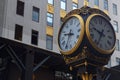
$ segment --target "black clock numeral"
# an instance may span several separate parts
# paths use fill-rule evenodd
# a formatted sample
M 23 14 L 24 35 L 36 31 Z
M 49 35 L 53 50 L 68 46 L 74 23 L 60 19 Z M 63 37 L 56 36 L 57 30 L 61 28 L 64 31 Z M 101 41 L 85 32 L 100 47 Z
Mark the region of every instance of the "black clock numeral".
M 62 31 L 62 33 L 65 33 L 65 31 Z
M 97 24 L 97 20 L 95 19 L 94 18 L 94 23 Z
M 68 49 L 68 45 L 67 46 L 66 44 L 65 49 Z
M 64 40 L 66 38 L 64 37 L 63 36 L 61 40 Z
M 71 26 L 73 24 L 73 20 L 71 20 L 70 23 Z
M 90 33 L 92 34 L 90 34 L 92 38 L 94 38 L 94 34 Z
M 65 27 L 68 28 L 69 27 L 67 23 Z
M 101 43 L 100 45 L 101 49 L 103 46 Z
M 108 32 L 110 32 L 109 28 L 107 31 Z
M 104 24 L 104 28 L 106 25 L 107 24 Z
M 79 33 L 81 29 L 78 29 L 78 31 Z
M 75 18 L 74 23 L 75 26 L 77 20 Z
M 75 26 L 77 27 L 81 24 L 79 23 Z
M 111 45 L 111 43 L 108 39 L 107 41 L 108 45 Z
M 63 41 L 62 43 L 63 47 L 65 45 L 65 41 Z
M 78 40 L 79 36 L 79 35 L 77 35 L 76 37 Z
M 110 39 L 112 39 L 112 37 L 110 36 L 107 37 Z
M 102 19 L 99 19 L 99 24 L 102 24 Z
M 98 42 L 95 38 L 94 42 L 98 45 Z
M 70 47 L 71 50 L 72 47 L 71 43 L 69 47 Z
M 90 22 L 90 26 L 94 26 L 94 24 Z

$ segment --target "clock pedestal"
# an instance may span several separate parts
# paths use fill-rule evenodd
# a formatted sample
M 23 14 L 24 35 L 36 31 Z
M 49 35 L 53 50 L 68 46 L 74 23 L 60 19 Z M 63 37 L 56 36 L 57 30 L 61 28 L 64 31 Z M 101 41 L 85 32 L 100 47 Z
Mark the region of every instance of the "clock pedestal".
M 77 76 L 83 77 L 81 78 L 84 80 L 92 80 L 93 77 L 96 77 L 97 73 L 98 68 L 99 69 L 103 70 L 103 65 L 106 65 L 108 62 L 110 57 L 101 57 L 95 56 L 90 52 L 86 46 L 84 48 L 83 46 L 82 52 L 77 55 L 73 57 L 64 56 L 64 61 L 65 59 L 66 64 L 70 66 L 70 70 L 72 71 L 77 70 Z
M 71 17 L 69 16 L 77 15 L 83 18 L 79 20 L 84 20 L 81 23 L 83 22 L 83 25 L 81 25 L 81 31 L 84 31 L 79 33 L 81 34 L 80 36 L 78 40 L 79 42 L 79 39 L 81 40 L 79 44 L 78 44 L 75 42 L 77 46 L 73 47 L 67 51 L 67 50 L 68 49 L 64 50 L 64 46 L 62 49 L 60 45 L 59 45 L 61 49 L 60 50 L 60 51 L 62 54 L 66 63 L 70 68 L 71 72 L 76 73 L 76 76 L 80 76 L 83 80 L 92 80 L 92 78 L 96 78 L 98 76 L 99 70 L 100 72 L 104 71 L 104 67 L 102 66 L 107 65 L 107 64 L 115 48 L 115 44 L 116 38 L 114 30 L 110 22 L 110 20 L 109 16 L 102 11 L 98 9 L 92 8 L 85 6 L 80 9 L 77 9 L 73 10 L 67 14 L 63 20 L 64 23 L 62 24 L 66 24 L 66 21 Z M 60 36 L 58 36 L 58 44 L 60 44 L 60 41 L 63 39 L 59 40 L 59 38 Z M 66 32 L 71 36 L 72 34 L 73 33 Z M 60 29 L 59 35 L 63 32 Z M 93 18 L 93 23 L 91 23 L 91 22 Z M 68 44 L 70 45 L 71 44 L 67 42 L 67 44 Z M 106 32 L 105 29 L 105 28 L 102 27 L 106 27 Z M 105 44 L 104 47 L 103 46 L 102 48 L 103 44 Z M 109 33 L 110 33 L 110 35 L 106 34 Z M 97 39 L 97 41 L 95 40 L 93 39 Z M 63 35 L 65 35 L 64 32 Z M 93 33 L 94 35 L 94 36 L 92 35 Z M 98 20 L 97 22 L 95 21 Z M 71 26 L 72 27 L 75 25 Z M 73 29 L 75 28 L 70 28 Z M 90 29 L 92 28 L 93 30 Z M 63 25 L 62 27 L 64 27 Z M 67 37 L 66 39 L 68 39 Z M 101 21 L 102 20 L 104 21 Z M 96 26 L 98 27 L 95 27 Z M 97 36 L 99 37 L 96 37 Z M 94 38 L 95 37 L 97 38 Z M 72 41 L 72 38 L 71 39 Z M 102 40 L 103 39 L 105 40 Z M 103 41 L 100 41 L 101 40 Z M 70 53 L 71 52 L 73 53 Z

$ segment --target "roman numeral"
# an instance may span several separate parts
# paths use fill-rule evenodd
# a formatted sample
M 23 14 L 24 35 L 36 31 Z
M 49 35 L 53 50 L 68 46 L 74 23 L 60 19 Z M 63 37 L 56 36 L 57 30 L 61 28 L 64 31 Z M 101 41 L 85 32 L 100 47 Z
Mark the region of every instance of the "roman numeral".
M 80 32 L 80 29 L 78 29 L 78 32 Z
M 63 36 L 61 40 L 64 40 L 65 38 Z
M 81 24 L 79 23 L 75 26 L 77 27 Z
M 79 36 L 79 35 L 77 35 L 76 37 L 78 40 Z
M 99 19 L 99 24 L 102 24 L 102 19 Z
M 94 24 L 90 22 L 90 26 L 94 26 Z
M 112 39 L 112 37 L 110 36 L 107 37 L 110 39 Z
M 107 42 L 110 47 L 111 43 L 108 39 L 107 41 Z
M 90 34 L 92 38 L 94 38 L 94 34 Z
M 94 23 L 97 24 L 97 20 L 95 19 L 94 18 Z
M 65 41 L 63 41 L 62 43 L 63 47 L 65 45 Z
M 70 23 L 71 26 L 73 24 L 73 20 L 71 20 Z

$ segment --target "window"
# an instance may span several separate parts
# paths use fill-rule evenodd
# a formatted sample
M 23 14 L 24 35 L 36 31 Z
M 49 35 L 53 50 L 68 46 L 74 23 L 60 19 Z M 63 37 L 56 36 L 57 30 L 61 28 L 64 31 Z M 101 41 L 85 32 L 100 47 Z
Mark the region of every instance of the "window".
M 113 14 L 116 15 L 117 15 L 117 5 L 113 3 Z
M 97 6 L 99 6 L 99 0 L 94 0 L 94 4 Z
M 23 30 L 23 26 L 16 24 L 15 27 L 15 39 L 18 40 L 22 41 L 22 36 Z
M 23 16 L 24 16 L 24 2 L 17 0 L 17 7 L 16 14 Z
M 107 10 L 108 10 L 108 0 L 104 0 L 104 9 Z
M 38 31 L 32 30 L 32 35 L 31 40 L 31 44 L 37 45 L 38 43 Z
M 113 21 L 113 27 L 116 33 L 117 31 L 118 33 L 118 22 L 117 21 Z
M 54 4 L 54 0 L 48 0 L 48 3 L 53 5 Z
M 118 38 L 116 41 L 116 50 L 120 51 L 118 50 L 120 50 L 120 46 Z
M 61 9 L 66 10 L 66 0 L 61 0 Z
M 120 58 L 116 57 L 116 61 L 119 66 L 120 64 Z
M 73 9 L 77 9 L 78 7 L 78 5 L 77 4 L 73 2 L 72 6 L 73 4 Z
M 50 50 L 54 49 L 53 48 L 53 37 L 48 35 L 46 37 L 46 48 Z
M 53 14 L 49 13 L 47 13 L 47 25 L 52 27 L 53 25 Z
M 33 21 L 39 22 L 39 8 L 33 7 L 32 18 Z

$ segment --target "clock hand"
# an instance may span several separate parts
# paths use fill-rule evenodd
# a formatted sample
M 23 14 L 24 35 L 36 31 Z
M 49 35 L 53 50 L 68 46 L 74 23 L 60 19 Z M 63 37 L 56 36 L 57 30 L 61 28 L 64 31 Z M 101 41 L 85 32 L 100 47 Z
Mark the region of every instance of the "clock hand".
M 65 35 L 69 35 L 68 36 L 67 42 L 65 48 L 69 49 L 68 48 L 68 44 L 70 39 L 71 33 L 72 30 L 70 28 L 70 32 Z
M 100 31 L 95 28 L 92 29 L 96 30 L 100 35 L 101 33 L 101 31 Z
M 103 35 L 104 37 L 103 31 L 104 33 L 104 29 L 102 29 L 101 33 L 100 31 L 100 36 L 98 40 L 97 44 L 99 44 L 102 37 Z

